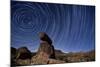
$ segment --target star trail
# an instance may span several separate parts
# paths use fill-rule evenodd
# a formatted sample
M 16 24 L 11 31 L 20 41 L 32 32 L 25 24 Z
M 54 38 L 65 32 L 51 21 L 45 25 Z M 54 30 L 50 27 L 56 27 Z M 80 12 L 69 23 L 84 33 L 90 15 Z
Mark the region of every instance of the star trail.
M 55 48 L 61 50 L 65 52 L 73 52 L 82 51 L 86 51 L 90 50 L 95 49 L 95 6 L 76 5 L 66 4 L 60 4 L 48 3 L 30 2 L 12 1 L 11 2 L 11 46 L 18 48 L 22 46 L 26 46 L 32 51 L 36 51 L 39 46 L 40 41 L 39 40 L 38 33 L 41 32 L 46 32 L 50 37 L 53 41 L 53 44 Z

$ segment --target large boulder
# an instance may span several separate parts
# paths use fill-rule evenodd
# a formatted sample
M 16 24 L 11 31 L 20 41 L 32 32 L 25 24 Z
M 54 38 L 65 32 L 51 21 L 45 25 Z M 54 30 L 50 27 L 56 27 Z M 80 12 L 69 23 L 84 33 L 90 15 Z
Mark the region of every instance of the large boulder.
M 49 58 L 51 58 L 55 59 L 55 55 L 54 46 L 52 45 L 52 41 L 49 36 L 45 33 L 44 32 L 40 32 L 39 35 L 41 42 L 40 41 L 40 46 L 36 55 L 32 57 L 32 64 L 47 64 Z
M 28 47 L 22 47 L 17 50 L 17 54 L 16 59 L 31 59 L 31 52 L 26 48 Z
M 54 46 L 47 43 L 41 43 L 37 53 L 39 55 L 42 53 L 44 53 L 48 55 L 48 58 L 55 58 Z
M 50 37 L 45 33 L 44 32 L 40 32 L 39 34 L 40 40 L 40 45 L 37 52 L 36 53 L 32 53 L 25 47 L 18 48 L 17 50 L 14 48 L 11 49 L 13 50 L 12 53 L 13 54 L 15 55 L 14 64 L 11 66 L 20 66 L 24 65 L 23 66 L 28 65 L 32 65 L 35 64 L 33 65 L 47 64 L 54 64 L 61 63 L 65 63 L 65 61 L 62 61 L 58 59 L 56 59 L 55 54 L 58 54 L 56 55 L 63 53 L 59 50 L 56 50 L 56 53 L 54 47 L 52 44 L 52 41 Z
M 40 32 L 39 35 L 41 42 L 48 42 L 51 46 L 52 42 L 52 41 L 50 37 L 44 32 Z
M 42 53 L 40 52 L 45 53 L 47 54 L 49 58 L 55 58 L 55 54 L 54 47 L 52 44 L 52 41 L 50 37 L 44 32 L 40 32 L 39 34 L 40 40 L 41 41 L 40 46 L 38 50 L 37 54 L 41 54 Z

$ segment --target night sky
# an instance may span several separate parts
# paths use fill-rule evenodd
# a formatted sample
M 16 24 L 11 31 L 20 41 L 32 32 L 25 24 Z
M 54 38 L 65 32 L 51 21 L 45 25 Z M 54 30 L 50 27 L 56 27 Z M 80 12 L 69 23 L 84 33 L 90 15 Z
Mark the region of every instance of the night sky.
M 28 49 L 34 52 L 35 50 L 36 52 L 40 44 L 39 36 L 38 35 L 39 32 L 46 32 L 51 39 L 52 39 L 53 43 L 53 44 L 56 50 L 57 49 L 62 50 L 64 52 L 73 52 L 82 51 L 86 51 L 90 50 L 95 49 L 95 6 L 87 6 L 77 5 L 59 4 L 44 3 L 34 2 L 26 2 L 16 1 L 12 1 L 11 4 L 11 46 L 17 48 L 24 46 L 28 47 Z

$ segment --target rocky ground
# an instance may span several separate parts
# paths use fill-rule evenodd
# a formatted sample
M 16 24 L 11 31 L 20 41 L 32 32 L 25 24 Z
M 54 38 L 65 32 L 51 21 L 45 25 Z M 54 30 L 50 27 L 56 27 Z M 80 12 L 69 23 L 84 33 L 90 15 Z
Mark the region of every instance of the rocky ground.
M 27 47 L 21 47 L 17 49 L 13 47 L 11 47 L 11 66 L 19 66 L 34 65 L 49 64 L 56 64 L 65 63 L 80 62 L 95 61 L 95 50 L 93 50 L 86 52 L 80 52 L 72 53 L 74 52 L 66 53 L 65 53 L 59 50 L 56 50 L 52 44 L 52 41 L 46 33 L 42 32 L 40 34 L 39 32 L 40 41 L 41 39 L 40 45 L 37 52 L 33 52 L 29 51 Z

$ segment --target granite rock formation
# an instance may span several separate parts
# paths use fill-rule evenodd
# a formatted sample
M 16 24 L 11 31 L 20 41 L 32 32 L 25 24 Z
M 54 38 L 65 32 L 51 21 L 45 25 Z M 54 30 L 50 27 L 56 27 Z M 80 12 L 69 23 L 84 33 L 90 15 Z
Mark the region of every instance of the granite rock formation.
M 42 32 L 40 32 L 39 35 L 41 41 L 40 46 L 38 50 L 38 54 L 42 52 L 47 54 L 49 58 L 55 58 L 55 54 L 54 47 L 52 44 L 52 40 L 50 38 L 46 33 Z
M 16 54 L 16 58 L 15 62 L 17 62 L 14 64 L 19 65 L 27 65 L 31 64 L 31 53 L 28 49 L 27 47 L 20 47 L 22 48 L 18 48 Z
M 16 59 L 31 59 L 31 53 L 26 47 L 22 47 L 17 50 L 17 54 Z
M 53 45 L 51 44 L 53 43 L 51 39 L 46 33 L 42 32 L 39 33 L 40 41 L 40 45 L 37 52 L 33 52 L 29 51 L 27 47 L 21 47 L 17 49 L 12 47 L 11 48 L 11 65 L 12 67 L 21 66 L 34 65 L 53 64 L 67 63 L 78 62 L 93 61 L 95 61 L 95 50 L 94 50 L 87 52 L 80 52 L 72 53 L 74 52 L 66 53 L 65 53 L 60 50 L 55 49 Z
M 55 62 L 56 64 L 56 62 L 59 63 L 57 62 L 62 63 L 57 60 L 55 60 L 55 50 L 53 44 L 52 46 L 52 41 L 49 36 L 45 33 L 44 32 L 40 32 L 39 35 L 41 42 L 40 41 L 40 46 L 36 55 L 32 57 L 31 65 L 32 64 L 47 64 Z M 51 60 L 52 59 L 54 60 Z

